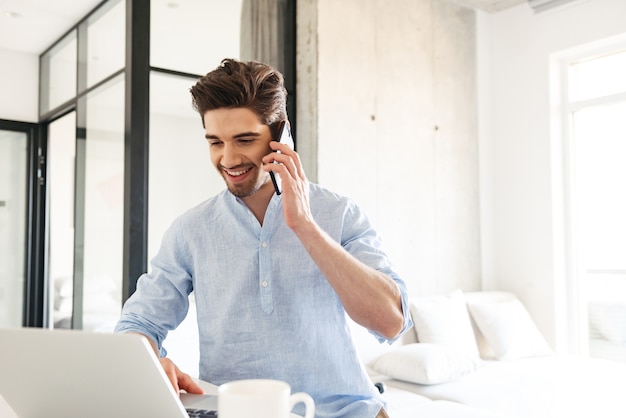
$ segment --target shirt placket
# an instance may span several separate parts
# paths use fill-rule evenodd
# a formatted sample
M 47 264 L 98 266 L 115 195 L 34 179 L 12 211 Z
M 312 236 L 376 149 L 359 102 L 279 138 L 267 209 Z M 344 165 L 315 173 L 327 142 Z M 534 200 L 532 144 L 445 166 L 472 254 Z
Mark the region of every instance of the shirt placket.
M 270 246 L 268 240 L 265 240 L 262 233 L 259 251 L 259 287 L 262 309 L 268 315 L 272 313 L 273 309 L 272 282 L 271 277 L 271 265 Z
M 277 199 L 272 199 L 268 206 L 261 231 L 259 242 L 259 290 L 262 310 L 268 315 L 273 312 L 272 274 L 271 247 L 271 233 L 274 229 L 274 223 L 277 204 Z

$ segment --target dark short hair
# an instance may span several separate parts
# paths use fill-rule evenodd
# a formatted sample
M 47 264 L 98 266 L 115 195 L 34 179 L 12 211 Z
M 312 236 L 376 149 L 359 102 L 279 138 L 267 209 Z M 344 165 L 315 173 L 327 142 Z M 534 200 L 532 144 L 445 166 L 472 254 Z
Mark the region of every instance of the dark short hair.
M 286 104 L 287 92 L 285 88 L 283 75 L 276 69 L 266 64 L 254 61 L 244 62 L 228 58 L 221 61 L 218 67 L 201 78 L 197 82 L 190 90 L 194 109 L 198 111 L 204 124 L 204 114 L 208 111 L 223 108 L 247 108 L 253 111 L 259 118 L 262 123 L 270 126 L 281 120 L 287 120 Z

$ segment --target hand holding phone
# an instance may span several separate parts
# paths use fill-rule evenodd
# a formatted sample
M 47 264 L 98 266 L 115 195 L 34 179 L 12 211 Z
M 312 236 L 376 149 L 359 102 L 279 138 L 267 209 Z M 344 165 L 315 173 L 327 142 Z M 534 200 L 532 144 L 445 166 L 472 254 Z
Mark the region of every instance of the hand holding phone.
M 273 136 L 273 141 L 277 141 L 280 143 L 286 144 L 292 149 L 294 149 L 294 143 L 289 127 L 288 123 L 285 121 L 281 121 L 276 129 L 272 132 Z M 275 174 L 272 170 L 269 173 L 277 195 L 279 195 L 282 193 L 281 180 L 280 176 Z M 275 160 L 274 164 L 278 164 Z M 279 153 L 281 151 L 276 151 Z

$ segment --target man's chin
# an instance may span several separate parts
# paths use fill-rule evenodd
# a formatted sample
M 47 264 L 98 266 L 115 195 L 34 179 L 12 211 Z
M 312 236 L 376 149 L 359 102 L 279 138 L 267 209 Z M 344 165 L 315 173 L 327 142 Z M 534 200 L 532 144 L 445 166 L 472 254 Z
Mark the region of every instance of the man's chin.
M 244 187 L 246 186 L 239 187 L 235 185 L 228 183 L 227 182 L 227 187 L 230 192 L 235 196 L 241 198 L 245 198 L 250 196 L 256 193 L 259 189 L 260 188 Z
M 251 196 L 256 193 L 260 190 L 266 185 L 271 183 L 269 174 L 265 180 L 266 181 L 259 181 L 259 183 L 254 185 L 246 184 L 234 184 L 229 182 L 224 179 L 227 187 L 231 194 L 237 197 L 241 198 L 245 198 Z

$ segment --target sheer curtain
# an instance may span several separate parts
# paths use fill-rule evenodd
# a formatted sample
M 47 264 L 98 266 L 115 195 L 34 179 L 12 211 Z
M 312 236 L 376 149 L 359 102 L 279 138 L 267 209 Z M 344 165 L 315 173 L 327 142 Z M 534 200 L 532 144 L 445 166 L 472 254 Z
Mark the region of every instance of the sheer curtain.
M 282 51 L 284 43 L 284 19 L 286 0 L 243 0 L 241 18 L 240 58 L 245 61 L 254 60 L 263 62 L 273 66 L 284 72 L 284 55 Z

